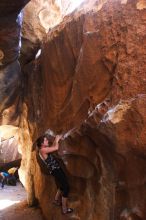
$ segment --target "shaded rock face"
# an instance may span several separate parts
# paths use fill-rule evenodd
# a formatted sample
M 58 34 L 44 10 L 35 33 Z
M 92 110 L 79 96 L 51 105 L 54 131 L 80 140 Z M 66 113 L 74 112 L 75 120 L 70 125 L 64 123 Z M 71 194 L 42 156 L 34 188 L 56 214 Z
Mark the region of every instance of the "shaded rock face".
M 22 21 L 21 14 L 21 10 L 29 0 L 14 1 L 10 2 L 11 1 L 4 1 L 2 0 L 0 4 L 0 60 L 0 92 L 1 90 L 0 97 L 0 124 L 11 124 L 18 125 L 20 106 L 20 94 L 19 96 L 21 88 L 20 87 L 22 77 L 20 73 L 20 66 L 17 60 L 19 55 L 20 45 L 20 41 L 21 19 Z
M 38 136 L 48 128 L 50 128 L 57 132 L 65 132 L 72 129 L 60 147 L 59 153 L 65 164 L 71 187 L 71 198 L 70 203 L 75 209 L 74 215 L 67 218 L 82 219 L 146 219 L 145 207 L 145 197 L 140 196 L 145 194 L 145 105 L 145 86 L 144 82 L 145 74 L 144 70 L 145 66 L 145 45 L 144 41 L 145 37 L 145 9 L 138 10 L 138 5 L 141 1 L 109 1 L 102 5 L 95 4 L 94 10 L 84 14 L 76 14 L 73 20 L 71 17 L 66 18 L 64 22 L 50 32 L 43 45 L 40 58 L 35 62 L 30 64 L 27 68 L 26 74 L 33 79 L 28 82 L 29 88 L 26 94 L 31 92 L 36 99 L 32 99 L 35 111 L 30 111 L 30 122 L 37 122 L 34 137 Z M 34 192 L 33 192 L 40 202 L 42 208 L 46 219 L 63 219 L 59 209 L 52 208 L 51 202 L 55 193 L 54 183 L 51 176 L 44 176 L 41 172 L 33 152 L 32 157 L 37 166 L 31 165 L 32 173 L 38 173 L 30 180 L 34 179 Z M 33 87 L 35 92 L 33 93 L 31 89 Z M 30 76 L 29 74 L 31 69 L 33 69 Z M 144 76 L 141 80 L 139 75 Z M 143 41 L 143 46 L 139 40 Z
M 52 203 L 56 190 L 53 178 L 42 173 L 37 158 L 37 153 L 32 147 L 32 143 L 39 136 L 49 128 L 55 132 L 65 134 L 65 139 L 60 145 L 59 154 L 64 163 L 70 186 L 70 204 L 75 210 L 73 214 L 68 216 L 67 219 L 104 220 L 139 220 L 146 220 L 145 204 L 146 178 L 145 174 L 146 166 L 145 109 L 146 98 L 145 75 L 145 56 L 146 10 L 144 1 L 136 1 L 110 0 L 95 2 L 93 9 L 89 7 L 85 14 L 82 10 L 65 18 L 61 24 L 49 32 L 41 47 L 41 55 L 35 59 L 36 53 L 40 47 L 32 39 L 29 32 L 25 40 L 25 45 L 31 53 L 26 56 L 27 49 L 24 49 L 25 58 L 21 60 L 24 74 L 23 83 L 23 101 L 20 106 L 21 112 L 18 124 L 23 130 L 23 138 L 20 136 L 20 141 L 23 145 L 22 152 L 22 160 L 20 172 L 20 177 L 28 192 L 28 202 L 31 206 L 37 198 L 43 211 L 45 218 L 49 220 L 62 220 L 62 215 L 60 209 L 54 207 Z M 14 124 L 10 121 L 5 123 Z M 17 112 L 15 107 L 13 113 Z
M 19 130 L 21 130 L 19 126 L 20 126 L 20 115 L 22 108 L 21 109 L 22 101 L 22 77 L 20 69 L 20 63 L 19 65 L 18 60 L 20 49 L 20 33 L 21 29 L 22 17 L 21 11 L 24 6 L 30 1 L 28 0 L 19 0 L 21 1 L 13 0 L 15 1 L 2 0 L 0 3 L 0 170 L 6 170 L 13 166 L 19 166 L 21 158 L 20 151 L 21 153 L 20 146 L 20 134 Z

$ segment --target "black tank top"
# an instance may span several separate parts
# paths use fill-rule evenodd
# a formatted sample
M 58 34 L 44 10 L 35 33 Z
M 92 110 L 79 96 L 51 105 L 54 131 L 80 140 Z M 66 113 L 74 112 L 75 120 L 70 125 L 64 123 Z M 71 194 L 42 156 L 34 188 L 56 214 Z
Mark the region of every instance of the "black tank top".
M 57 169 L 61 168 L 60 167 L 59 163 L 56 159 L 52 154 L 48 154 L 48 156 L 46 160 L 45 161 L 46 164 L 48 169 L 49 169 L 50 174 L 51 174 L 53 170 Z

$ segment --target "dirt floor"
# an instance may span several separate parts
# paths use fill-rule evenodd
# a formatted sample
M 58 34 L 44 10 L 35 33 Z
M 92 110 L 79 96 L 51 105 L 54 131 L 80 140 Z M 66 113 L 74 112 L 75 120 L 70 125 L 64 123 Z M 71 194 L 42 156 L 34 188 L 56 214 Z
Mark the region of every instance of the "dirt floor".
M 0 220 L 39 220 L 43 220 L 40 209 L 38 208 L 30 208 L 27 206 L 26 197 L 26 193 L 24 187 L 19 183 L 17 183 L 17 186 L 9 186 L 5 185 L 3 189 L 1 187 L 0 190 Z

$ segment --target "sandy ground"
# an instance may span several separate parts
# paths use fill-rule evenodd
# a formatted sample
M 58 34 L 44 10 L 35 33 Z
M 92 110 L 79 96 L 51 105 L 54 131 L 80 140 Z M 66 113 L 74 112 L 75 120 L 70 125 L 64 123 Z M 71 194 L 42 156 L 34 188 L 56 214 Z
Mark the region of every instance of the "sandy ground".
M 17 183 L 17 186 L 9 186 L 5 185 L 3 189 L 0 188 L 0 220 L 27 220 L 43 220 L 40 209 L 38 208 L 30 208 L 27 206 L 26 197 L 26 193 L 24 187 L 19 183 Z

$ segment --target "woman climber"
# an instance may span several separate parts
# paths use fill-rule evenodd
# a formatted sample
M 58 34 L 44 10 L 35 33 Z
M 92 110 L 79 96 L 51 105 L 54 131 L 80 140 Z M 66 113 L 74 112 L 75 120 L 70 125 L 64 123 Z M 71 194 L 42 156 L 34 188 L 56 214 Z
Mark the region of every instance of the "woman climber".
M 55 179 L 55 183 L 56 183 L 58 189 L 56 195 L 55 194 L 54 204 L 62 206 L 62 212 L 63 214 L 72 213 L 73 211 L 73 209 L 68 207 L 68 202 L 69 186 L 67 178 L 64 172 L 59 163 L 55 157 L 52 153 L 59 150 L 59 141 L 62 137 L 62 135 L 57 135 L 53 141 L 52 139 L 54 138 L 50 135 L 51 136 L 44 135 L 37 139 L 37 144 L 39 151 L 39 155 L 41 159 L 42 159 L 50 173 Z

